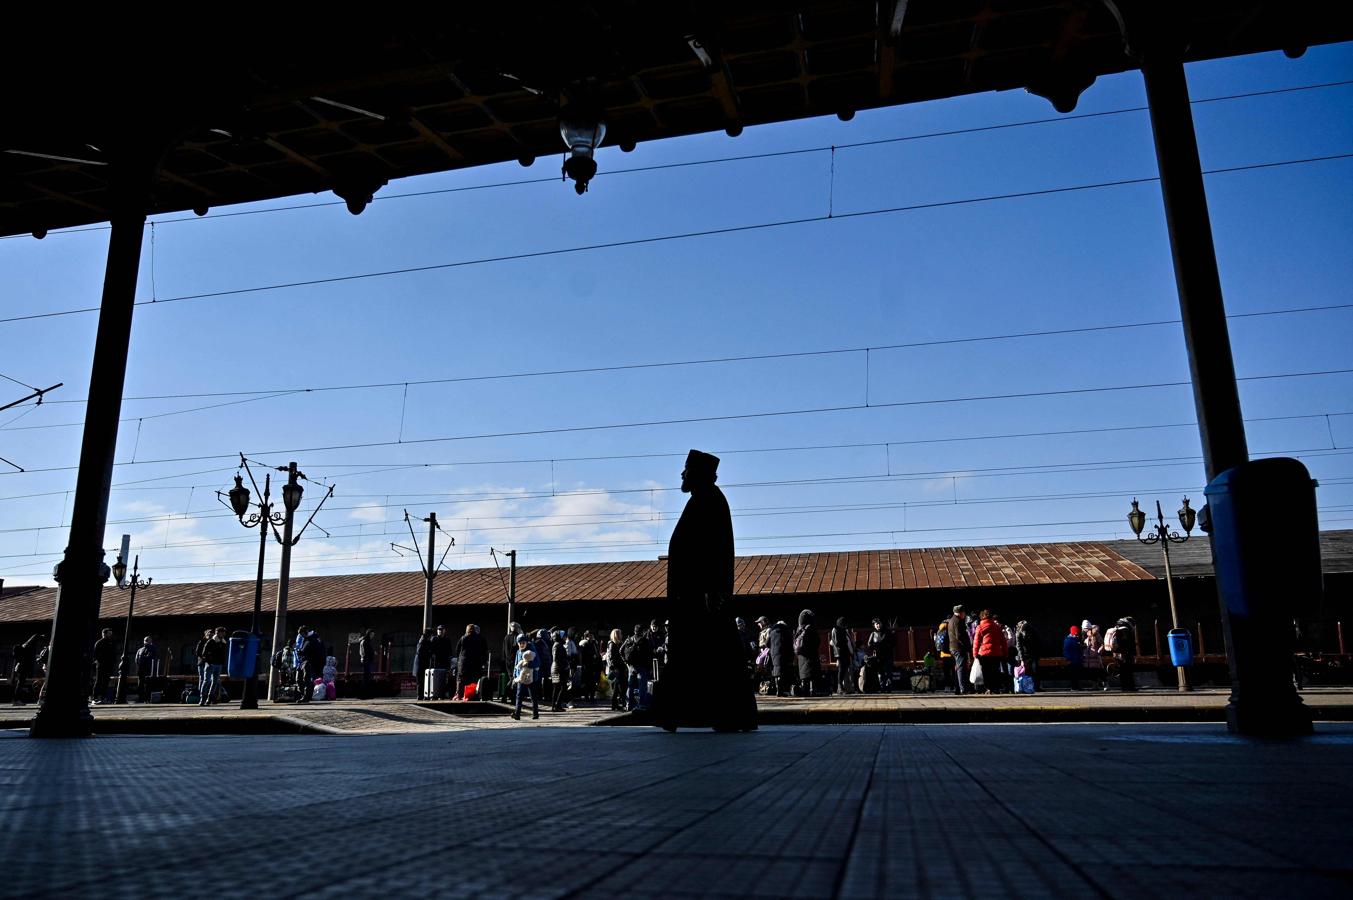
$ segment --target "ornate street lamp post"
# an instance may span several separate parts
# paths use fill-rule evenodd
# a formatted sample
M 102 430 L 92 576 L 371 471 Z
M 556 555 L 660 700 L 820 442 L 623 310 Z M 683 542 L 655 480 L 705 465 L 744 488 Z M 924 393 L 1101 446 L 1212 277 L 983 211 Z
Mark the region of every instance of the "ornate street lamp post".
M 137 587 L 141 585 L 150 585 L 153 579 L 149 578 L 142 580 L 139 575 L 139 553 L 134 559 L 132 575 L 129 581 L 124 584 L 124 579 L 127 573 L 126 559 L 120 556 L 112 568 L 114 579 L 119 589 L 130 589 L 128 609 L 124 632 L 124 638 L 118 670 L 118 676 L 114 699 L 117 704 L 125 704 L 125 677 L 128 666 L 129 639 L 131 634 L 133 613 Z
M 1145 544 L 1160 543 L 1164 556 L 1166 581 L 1172 621 L 1172 631 L 1181 629 L 1173 586 L 1169 547 L 1170 543 L 1182 543 L 1188 540 L 1196 521 L 1196 511 L 1191 508 L 1189 499 L 1185 497 L 1178 512 L 1179 521 L 1185 532 L 1182 536 L 1175 532 L 1171 532 L 1165 522 L 1161 505 L 1157 500 L 1158 523 L 1152 525 L 1150 534 L 1144 537 L 1142 533 L 1146 523 L 1147 514 L 1140 510 L 1138 500 L 1134 498 L 1131 511 L 1127 515 L 1128 522 L 1138 540 Z M 1177 666 L 1178 691 L 1191 691 L 1185 666 Z
M 298 481 L 307 478 L 293 462 L 277 471 L 288 473 L 288 479 L 282 490 L 285 512 L 273 512 L 270 496 L 271 473 L 266 474 L 261 503 L 251 503 L 250 490 L 242 485 L 242 475 L 235 475 L 235 486 L 228 493 L 230 507 L 245 528 L 260 527 L 260 547 L 251 630 L 256 647 L 261 640 L 260 625 L 263 579 L 268 530 L 272 528 L 274 536 L 282 546 L 282 561 L 272 649 L 274 653 L 285 637 L 284 633 L 291 549 L 299 540 L 327 499 L 334 494 L 332 484 L 299 533 L 292 537 L 294 515 L 303 498 L 304 488 Z M 252 676 L 246 679 L 240 709 L 258 709 L 258 690 L 257 683 L 258 663 L 256 658 Z M 241 453 L 241 464 L 257 491 L 258 487 L 246 457 Z M 275 671 L 270 671 L 270 682 L 273 688 L 270 699 L 276 700 L 279 688 Z M 277 534 L 277 525 L 283 526 L 285 534 Z M 251 505 L 257 507 L 258 512 L 250 512 Z
M 235 485 L 228 493 L 231 509 L 245 528 L 258 527 L 260 532 L 260 545 L 251 628 L 251 633 L 256 647 L 261 639 L 260 621 L 265 558 L 269 526 L 284 524 L 285 518 L 283 514 L 273 512 L 270 494 L 270 472 L 265 477 L 265 484 L 261 494 L 261 502 L 251 505 L 249 489 L 243 486 L 241 474 L 235 475 Z M 240 710 L 258 709 L 257 684 L 257 659 L 252 674 L 245 681 Z M 248 466 L 248 461 L 241 455 L 241 462 L 257 491 L 257 485 Z M 258 512 L 250 512 L 250 505 L 257 506 Z

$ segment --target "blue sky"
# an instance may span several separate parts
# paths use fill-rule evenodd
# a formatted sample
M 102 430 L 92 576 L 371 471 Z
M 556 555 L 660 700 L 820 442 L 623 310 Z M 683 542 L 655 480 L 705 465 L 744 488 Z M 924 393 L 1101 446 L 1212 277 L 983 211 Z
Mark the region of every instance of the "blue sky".
M 849 214 L 1155 176 L 1148 116 L 1134 112 L 859 147 L 862 142 L 1058 117 L 1043 99 L 1012 91 L 746 130 L 740 138 L 706 135 L 599 153 L 600 175 L 584 198 L 554 179 L 555 159 L 394 182 L 357 218 L 329 194 L 159 219 L 147 229 L 139 296 L 148 300 L 826 216 L 831 220 L 139 307 L 126 382 L 129 397 L 394 383 L 388 387 L 264 396 L 130 400 L 124 405 L 107 547 L 129 532 L 147 573 L 167 581 L 252 578 L 256 541 L 218 503 L 239 451 L 275 467 L 290 460 L 338 488 L 295 554 L 296 574 L 417 568 L 388 545 L 409 542 L 401 514 L 436 511 L 457 544 L 448 566 L 491 566 L 488 548 L 519 549 L 521 564 L 651 558 L 662 552 L 683 497 L 674 490 L 686 448 L 717 452 L 743 553 L 1125 537 L 1127 501 L 1200 497 L 1203 478 L 1190 389 L 1177 387 L 956 402 L 957 398 L 1188 381 L 1187 362 L 1178 325 L 864 351 L 859 348 L 1172 320 L 1179 312 L 1158 184 L 1154 182 L 880 214 Z M 1228 310 L 1235 314 L 1353 303 L 1353 158 L 1208 175 L 1207 188 Z M 0 373 L 36 385 L 65 382 L 45 405 L 0 413 L 0 455 L 34 472 L 0 471 L 0 572 L 8 584 L 45 583 L 63 547 L 87 381 L 96 317 L 86 314 L 0 323 Z M 1340 374 L 1243 382 L 1252 453 L 1296 452 L 1319 478 L 1323 528 L 1353 524 L 1353 376 Z M 1353 84 L 1194 105 L 1203 167 L 1216 169 L 1353 153 Z M 2 318 L 97 305 L 108 231 L 98 228 L 0 241 Z M 1232 319 L 1237 373 L 1248 377 L 1353 368 L 1353 308 Z M 1297 61 L 1275 53 L 1190 65 L 1194 100 L 1353 79 L 1353 44 L 1314 48 Z M 813 356 L 407 386 L 422 380 L 835 350 Z M 1077 115 L 1145 105 L 1139 73 L 1103 78 L 1083 96 Z M 571 428 L 843 407 L 837 411 L 579 431 Z M 836 149 L 627 173 L 620 170 L 832 146 Z

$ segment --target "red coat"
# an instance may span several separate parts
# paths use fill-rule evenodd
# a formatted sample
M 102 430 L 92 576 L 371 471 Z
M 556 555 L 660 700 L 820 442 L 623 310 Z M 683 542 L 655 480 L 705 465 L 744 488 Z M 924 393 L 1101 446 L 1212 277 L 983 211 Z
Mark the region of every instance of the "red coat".
M 977 656 L 992 656 L 1003 657 L 1007 655 L 1008 649 L 1008 643 L 1002 626 L 997 622 L 991 619 L 987 619 L 980 622 L 974 637 L 974 651 Z

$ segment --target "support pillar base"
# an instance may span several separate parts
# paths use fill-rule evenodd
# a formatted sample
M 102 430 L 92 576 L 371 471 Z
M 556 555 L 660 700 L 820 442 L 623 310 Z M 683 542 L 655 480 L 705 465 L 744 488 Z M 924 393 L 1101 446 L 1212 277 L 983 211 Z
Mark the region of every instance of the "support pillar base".
M 1309 709 L 1294 692 L 1290 698 L 1282 697 L 1244 700 L 1233 695 L 1226 709 L 1227 727 L 1231 733 L 1260 738 L 1288 738 L 1305 736 L 1313 733 L 1313 719 Z
M 29 730 L 29 736 L 33 738 L 79 738 L 88 737 L 93 734 L 93 718 L 88 709 L 57 711 L 45 705 L 39 708 Z

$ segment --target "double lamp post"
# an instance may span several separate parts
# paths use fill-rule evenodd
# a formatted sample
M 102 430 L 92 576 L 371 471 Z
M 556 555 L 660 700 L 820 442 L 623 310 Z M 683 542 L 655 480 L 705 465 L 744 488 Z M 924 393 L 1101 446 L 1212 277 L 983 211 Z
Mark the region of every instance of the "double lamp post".
M 287 473 L 288 479 L 282 490 L 284 512 L 274 512 L 270 492 L 271 473 L 266 473 L 260 502 L 251 502 L 251 493 L 242 483 L 243 476 L 235 474 L 235 485 L 228 493 L 230 507 L 245 528 L 259 527 L 260 545 L 250 637 L 256 655 L 261 638 L 260 625 L 264 570 L 268 533 L 270 529 L 282 547 L 273 651 L 284 638 L 285 618 L 291 551 L 322 505 L 333 493 L 332 485 L 299 534 L 293 536 L 294 514 L 305 492 L 298 480 L 306 478 L 293 462 L 277 471 Z M 252 672 L 245 680 L 240 709 L 258 709 L 257 662 L 256 656 Z M 258 488 L 247 458 L 241 453 L 241 466 L 248 475 L 257 492 Z M 276 529 L 280 524 L 284 532 L 278 535 Z
M 152 579 L 148 578 L 142 580 L 139 575 L 139 554 L 134 558 L 132 574 L 130 580 L 126 581 L 127 567 L 124 557 L 120 556 L 112 567 L 112 574 L 119 589 L 130 589 L 129 602 L 122 649 L 118 670 L 117 683 L 114 695 L 114 702 L 118 704 L 125 703 L 125 679 L 128 666 L 129 641 L 131 633 L 135 598 L 138 586 L 151 584 Z
M 1166 524 L 1160 502 L 1156 501 L 1158 521 L 1151 526 L 1150 533 L 1144 537 L 1142 533 L 1146 525 L 1147 514 L 1140 510 L 1138 500 L 1133 498 L 1132 508 L 1127 517 L 1130 526 L 1139 541 L 1145 544 L 1160 543 L 1164 556 L 1165 573 L 1172 623 L 1172 633 L 1181 629 L 1173 585 L 1169 548 L 1170 543 L 1182 543 L 1188 540 L 1196 521 L 1196 511 L 1191 508 L 1189 499 L 1185 497 L 1177 514 L 1179 521 L 1185 532 L 1182 536 L 1170 530 Z M 1187 668 L 1177 665 L 1178 691 L 1191 691 L 1187 676 Z

